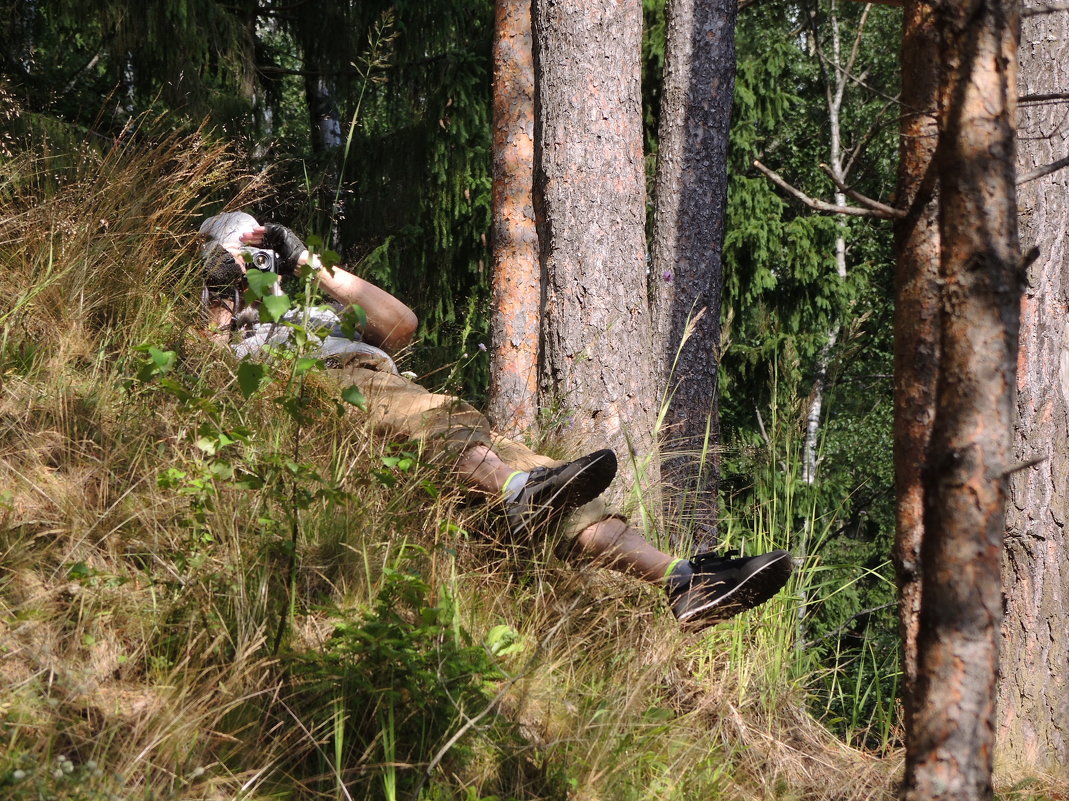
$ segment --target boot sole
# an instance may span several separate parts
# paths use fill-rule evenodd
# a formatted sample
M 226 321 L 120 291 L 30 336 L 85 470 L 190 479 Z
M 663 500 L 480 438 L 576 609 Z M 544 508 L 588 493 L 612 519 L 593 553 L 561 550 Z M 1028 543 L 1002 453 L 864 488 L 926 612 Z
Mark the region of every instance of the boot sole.
M 785 585 L 791 574 L 793 569 L 789 553 L 783 551 L 780 555 L 761 566 L 726 593 L 708 600 L 700 606 L 689 610 L 679 617 L 679 625 L 684 631 L 693 632 L 728 620 L 747 610 L 755 607 L 770 599 Z
M 538 528 L 552 525 L 566 514 L 596 498 L 604 492 L 615 478 L 617 466 L 615 455 L 611 450 L 595 452 L 601 455 L 582 467 L 568 480 L 563 482 L 553 491 L 537 502 L 530 501 L 529 509 L 539 509 L 532 517 L 539 518 L 533 526 L 530 519 L 519 517 L 515 520 L 510 517 L 510 527 L 516 534 L 525 534 Z

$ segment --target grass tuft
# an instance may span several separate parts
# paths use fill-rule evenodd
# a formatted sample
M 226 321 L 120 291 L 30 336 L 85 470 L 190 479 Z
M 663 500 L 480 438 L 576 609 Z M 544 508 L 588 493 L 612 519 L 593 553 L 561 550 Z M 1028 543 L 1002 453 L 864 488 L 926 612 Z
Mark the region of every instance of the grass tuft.
M 200 336 L 192 233 L 210 200 L 263 180 L 242 172 L 239 159 L 204 134 L 170 135 L 143 119 L 116 142 L 83 145 L 61 154 L 15 146 L 4 152 L 0 193 L 0 539 L 0 786 L 10 799 L 540 799 L 872 799 L 890 797 L 897 762 L 845 745 L 809 714 L 813 675 L 796 649 L 799 599 L 820 574 L 805 567 L 786 595 L 698 638 L 678 632 L 658 591 L 610 573 L 563 566 L 547 548 L 522 555 L 502 540 L 491 515 L 412 450 L 372 438 L 353 409 L 339 416 L 330 384 L 313 375 L 299 387 L 279 378 L 250 400 L 240 392 L 234 360 Z M 727 528 L 728 538 L 761 548 L 789 546 L 772 520 L 767 526 Z M 299 392 L 301 415 L 285 411 Z

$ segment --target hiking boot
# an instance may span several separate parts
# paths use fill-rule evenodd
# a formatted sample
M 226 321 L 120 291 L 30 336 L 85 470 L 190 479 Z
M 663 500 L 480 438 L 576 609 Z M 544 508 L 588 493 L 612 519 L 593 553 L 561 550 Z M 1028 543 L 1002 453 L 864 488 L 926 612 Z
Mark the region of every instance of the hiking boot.
M 695 573 L 678 586 L 669 590 L 669 602 L 673 613 L 685 630 L 694 631 L 725 621 L 768 600 L 786 584 L 792 571 L 791 557 L 785 550 L 776 550 L 759 556 L 748 557 L 716 556 L 710 553 L 696 555 L 689 561 Z
M 518 495 L 506 505 L 505 511 L 509 526 L 514 535 L 528 536 L 538 527 L 554 522 L 567 512 L 585 504 L 597 497 L 608 487 L 616 473 L 617 463 L 614 451 L 606 449 L 597 451 L 557 467 L 533 469 Z

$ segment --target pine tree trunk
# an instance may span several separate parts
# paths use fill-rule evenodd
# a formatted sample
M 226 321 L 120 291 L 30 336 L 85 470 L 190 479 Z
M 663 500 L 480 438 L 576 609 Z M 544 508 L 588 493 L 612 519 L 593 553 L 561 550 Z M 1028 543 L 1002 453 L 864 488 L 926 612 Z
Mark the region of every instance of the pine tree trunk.
M 558 410 L 568 428 L 586 447 L 607 446 L 616 449 L 628 486 L 630 460 L 649 460 L 655 452 L 654 429 L 657 397 L 646 282 L 644 165 L 642 149 L 640 91 L 641 4 L 596 0 L 582 4 L 535 0 L 536 76 L 536 203 L 544 284 L 543 357 L 540 386 L 541 406 Z M 656 484 L 656 463 L 650 461 L 642 483 Z
M 496 0 L 495 9 L 493 104 L 492 276 L 493 308 L 491 319 L 491 371 L 488 413 L 497 430 L 513 436 L 535 425 L 538 379 L 538 353 L 541 289 L 538 244 L 533 205 L 534 147 L 534 74 L 530 0 Z
M 940 367 L 936 391 L 935 417 L 923 480 L 924 516 L 923 564 L 916 706 L 908 733 L 904 799 L 991 799 L 999 633 L 1002 611 L 1000 575 L 1011 440 L 1018 328 L 1018 252 L 1015 192 L 1014 141 L 1017 6 L 1008 0 L 945 0 L 934 5 L 940 41 L 940 148 L 935 162 L 939 180 L 940 274 L 943 283 Z
M 721 259 L 727 191 L 728 134 L 735 75 L 735 34 L 736 0 L 671 0 L 668 6 L 663 98 L 661 102 L 650 290 L 659 385 L 667 387 L 669 401 L 664 422 L 665 451 L 661 475 L 667 486 L 665 513 L 683 531 L 690 532 L 699 546 L 715 544 L 716 534 L 719 428 L 717 376 L 719 361 L 722 272 Z
M 911 0 L 905 6 L 901 55 L 902 95 L 897 206 L 908 214 L 895 225 L 896 256 L 894 454 L 897 507 L 896 541 L 894 554 L 899 592 L 899 626 L 902 640 L 903 702 L 907 731 L 913 714 L 917 672 L 917 636 L 921 599 L 921 543 L 924 535 L 922 473 L 934 418 L 935 385 L 939 362 L 939 264 L 940 244 L 937 213 L 937 181 L 932 163 L 937 142 L 937 65 L 932 57 L 939 44 L 930 2 L 926 0 Z
M 1069 509 L 1069 331 L 1066 312 L 1069 307 L 1069 255 L 1066 251 L 1066 232 L 1069 228 L 1069 173 L 1064 170 L 1022 184 L 1019 190 L 1019 209 L 1023 249 L 1039 246 L 1039 257 L 1029 268 L 1022 303 L 1014 454 L 1016 463 L 1046 460 L 1010 475 L 1011 502 L 1007 506 L 1007 538 L 1003 572 L 1006 600 L 999 694 L 999 759 L 1012 771 L 1069 775 L 1069 547 L 1065 527 Z M 1064 91 L 1069 53 L 1069 14 L 1035 15 L 1025 20 L 1022 33 L 1019 92 L 1022 97 Z M 1019 116 L 1018 167 L 1021 175 L 1063 158 L 1069 150 L 1064 104 L 1024 103 Z M 1025 7 L 1040 8 L 1040 3 L 1030 0 Z

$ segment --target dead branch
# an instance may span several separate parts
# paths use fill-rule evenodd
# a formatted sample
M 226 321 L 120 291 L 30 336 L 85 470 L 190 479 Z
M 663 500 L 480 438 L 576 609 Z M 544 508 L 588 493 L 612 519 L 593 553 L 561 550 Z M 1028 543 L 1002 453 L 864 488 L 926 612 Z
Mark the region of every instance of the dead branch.
M 1018 186 L 1045 176 L 1069 166 L 1069 157 L 1065 157 L 1054 162 L 1036 168 L 1028 172 L 1018 175 L 1016 182 Z
M 1032 7 L 1021 10 L 1021 17 L 1025 18 L 1047 14 L 1069 11 L 1069 4 L 1053 4 L 1049 5 Z
M 1018 97 L 1018 104 L 1037 104 L 1041 103 L 1066 100 L 1069 99 L 1069 93 L 1046 93 L 1042 94 L 1036 94 L 1022 95 Z
M 1039 465 L 1049 461 L 1050 457 L 1045 455 L 1015 465 L 1004 471 L 1001 475 L 1002 478 L 1007 478 L 1015 473 L 1023 471 Z
M 869 13 L 872 7 L 871 3 L 867 3 L 859 21 L 851 51 L 844 72 L 845 76 L 849 78 L 853 72 Z M 864 80 L 864 74 L 857 80 L 861 81 Z
M 890 219 L 900 214 L 887 215 L 887 213 L 870 208 L 865 208 L 850 206 L 841 206 L 812 198 L 790 184 L 780 176 L 757 160 L 753 161 L 754 166 L 769 178 L 772 182 L 807 206 L 815 210 L 827 213 L 884 219 Z
M 849 175 L 853 168 L 858 158 L 864 151 L 868 144 L 879 131 L 883 124 L 883 118 L 891 108 L 900 105 L 899 97 L 887 101 L 870 123 L 866 131 L 859 139 L 850 152 L 843 170 L 843 175 Z
M 818 166 L 827 174 L 840 191 L 866 208 L 883 213 L 888 219 L 905 217 L 906 213 L 902 210 L 896 209 L 881 202 L 870 198 L 849 187 L 837 177 L 829 165 L 823 163 Z
M 902 7 L 904 4 L 904 0 L 855 0 L 855 2 L 860 2 L 897 7 Z M 752 6 L 757 5 L 760 0 L 739 0 L 738 4 L 737 11 L 740 12 Z

